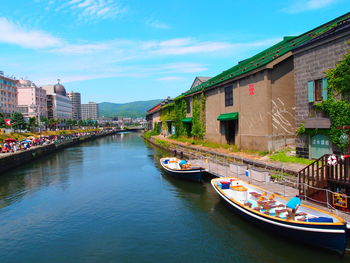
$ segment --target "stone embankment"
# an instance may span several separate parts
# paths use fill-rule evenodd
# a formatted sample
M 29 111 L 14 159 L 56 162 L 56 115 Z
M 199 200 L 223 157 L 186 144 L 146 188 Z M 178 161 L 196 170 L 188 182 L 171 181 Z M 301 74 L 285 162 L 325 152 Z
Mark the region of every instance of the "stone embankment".
M 259 168 L 273 172 L 280 172 L 291 175 L 295 177 L 301 169 L 305 167 L 305 165 L 300 164 L 272 162 L 259 159 L 256 158 L 238 155 L 234 153 L 224 152 L 214 149 L 206 147 L 179 142 L 174 140 L 158 136 L 156 137 L 152 137 L 146 140 L 156 146 L 168 151 L 172 151 L 176 150 L 177 152 L 181 151 L 184 155 L 188 157 L 194 155 L 200 155 L 204 157 L 210 156 L 219 159 L 225 159 L 234 162 L 247 165 L 249 167 Z M 168 142 L 166 145 L 157 142 L 157 139 Z
M 119 130 L 100 132 L 96 134 L 92 134 L 78 137 L 70 137 L 55 143 L 53 143 L 46 145 L 34 146 L 29 149 L 12 153 L 0 154 L 0 173 L 5 171 L 19 166 L 20 165 L 41 157 L 54 152 L 58 150 L 72 146 L 77 144 L 83 142 L 109 135 L 119 132 Z

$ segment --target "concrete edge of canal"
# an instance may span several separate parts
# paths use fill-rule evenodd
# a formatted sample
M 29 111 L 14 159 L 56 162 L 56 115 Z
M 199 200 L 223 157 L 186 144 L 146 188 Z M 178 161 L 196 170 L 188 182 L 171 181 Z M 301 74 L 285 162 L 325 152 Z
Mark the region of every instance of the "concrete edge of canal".
M 171 142 L 169 147 L 161 145 L 162 144 L 157 143 L 156 139 L 152 137 L 148 138 L 142 137 L 147 141 L 153 145 L 168 151 L 172 151 L 182 149 L 184 156 L 190 156 L 192 151 L 196 151 L 205 156 L 208 155 L 214 155 L 220 158 L 225 159 L 229 159 L 247 165 L 266 170 L 272 172 L 282 172 L 291 176 L 296 177 L 298 174 L 298 170 L 292 169 L 285 167 L 281 168 L 281 166 L 272 163 L 268 163 L 256 160 L 246 158 L 229 154 L 221 153 L 215 151 L 207 150 L 200 149 L 190 145 L 176 144 Z

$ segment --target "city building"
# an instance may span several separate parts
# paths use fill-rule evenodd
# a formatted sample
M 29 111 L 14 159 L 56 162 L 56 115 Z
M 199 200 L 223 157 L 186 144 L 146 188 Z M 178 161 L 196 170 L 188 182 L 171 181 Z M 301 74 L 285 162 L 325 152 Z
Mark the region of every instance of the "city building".
M 51 119 L 71 119 L 72 117 L 72 103 L 70 99 L 67 95 L 64 86 L 60 84 L 58 79 L 58 83 L 54 85 L 46 85 L 42 87 L 46 90 L 47 98 L 47 106 L 48 118 Z
M 88 102 L 88 104 L 81 104 L 81 109 L 82 119 L 85 120 L 98 120 L 99 114 L 99 107 L 97 103 L 93 102 Z
M 3 71 L 0 71 L 0 112 L 4 114 L 6 116 L 8 116 L 15 112 L 17 103 L 17 82 L 18 82 L 15 78 L 11 77 L 5 76 Z
M 336 66 L 336 65 L 350 49 L 349 41 L 350 37 L 350 18 L 340 22 L 330 31 L 298 47 L 293 50 L 294 58 L 296 113 L 296 127 L 303 125 L 306 130 L 313 130 L 317 133 L 308 133 L 298 136 L 296 142 L 296 152 L 298 156 L 316 159 L 325 154 L 329 154 L 336 150 L 326 134 L 331 124 L 330 120 L 323 112 L 314 110 L 314 105 L 320 103 L 324 100 L 327 100 L 327 81 L 325 77 L 325 71 Z
M 46 90 L 41 87 L 36 86 L 32 81 L 28 80 L 24 80 L 20 79 L 22 80 L 18 80 L 18 84 L 17 88 L 18 92 L 18 99 L 17 103 L 16 110 L 17 111 L 22 113 L 24 117 L 34 117 L 38 118 L 39 116 L 43 117 L 47 117 L 47 105 Z
M 76 120 L 80 120 L 82 119 L 81 112 L 81 95 L 80 93 L 71 91 L 67 93 L 68 97 L 71 99 L 72 103 L 72 118 Z

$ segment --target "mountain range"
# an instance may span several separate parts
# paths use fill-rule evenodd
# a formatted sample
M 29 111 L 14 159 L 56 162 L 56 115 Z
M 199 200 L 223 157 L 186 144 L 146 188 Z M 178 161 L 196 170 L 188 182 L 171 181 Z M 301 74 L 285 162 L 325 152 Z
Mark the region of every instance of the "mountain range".
M 162 101 L 162 99 L 156 99 L 154 100 L 142 101 L 138 101 L 126 103 L 115 103 L 105 102 L 99 103 L 99 114 L 100 116 L 109 117 L 129 117 L 134 118 L 141 117 L 145 117 L 146 113 L 147 109 L 148 110 Z

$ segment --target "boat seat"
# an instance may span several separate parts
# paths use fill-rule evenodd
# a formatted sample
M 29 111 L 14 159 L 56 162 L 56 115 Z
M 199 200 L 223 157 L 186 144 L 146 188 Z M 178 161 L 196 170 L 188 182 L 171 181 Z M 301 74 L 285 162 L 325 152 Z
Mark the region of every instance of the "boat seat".
M 283 207 L 284 209 L 285 205 L 281 204 L 278 205 L 274 205 L 270 208 L 282 208 Z
M 276 215 L 278 218 L 280 214 L 288 211 L 286 210 L 288 209 L 282 209 L 278 210 L 275 210 Z
M 267 199 L 272 201 L 275 197 L 275 196 L 276 195 L 272 194 L 268 197 L 269 198 Z
M 299 212 L 294 215 L 296 216 L 305 216 L 308 214 L 304 212 Z
M 260 212 L 260 208 L 258 207 L 254 207 L 253 209 L 259 212 Z
M 244 205 L 249 207 L 250 209 L 252 207 L 252 203 L 248 202 L 244 203 Z
M 258 198 L 262 195 L 261 194 L 254 192 L 249 192 L 249 194 L 256 198 Z

